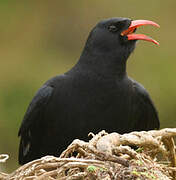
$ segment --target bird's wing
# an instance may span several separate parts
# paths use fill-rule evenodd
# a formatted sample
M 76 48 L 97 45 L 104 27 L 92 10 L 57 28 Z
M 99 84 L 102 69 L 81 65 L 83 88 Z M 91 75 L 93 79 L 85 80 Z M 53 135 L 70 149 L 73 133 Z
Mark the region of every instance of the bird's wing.
M 30 152 L 31 148 L 34 148 L 36 143 L 39 143 L 36 138 L 37 137 L 38 137 L 42 128 L 41 125 L 42 125 L 41 120 L 42 122 L 42 115 L 45 110 L 46 107 L 53 92 L 53 87 L 47 85 L 43 85 L 38 91 L 32 100 L 25 114 L 20 128 L 18 134 L 18 136 L 21 136 L 20 144 L 19 149 L 19 163 L 23 165 L 30 155 Z
M 135 125 L 135 129 L 140 130 L 144 130 L 159 129 L 160 124 L 158 114 L 156 109 L 149 95 L 145 89 L 142 85 L 138 83 L 133 80 L 133 86 L 135 94 L 135 97 L 134 101 L 133 106 L 134 113 L 136 117 L 138 120 Z

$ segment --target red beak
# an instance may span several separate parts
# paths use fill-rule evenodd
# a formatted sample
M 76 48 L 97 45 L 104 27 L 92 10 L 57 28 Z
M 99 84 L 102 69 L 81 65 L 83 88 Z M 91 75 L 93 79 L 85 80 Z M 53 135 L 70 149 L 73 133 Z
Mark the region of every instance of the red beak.
M 155 40 L 150 37 L 147 36 L 143 34 L 134 34 L 132 33 L 136 30 L 135 29 L 141 26 L 147 25 L 151 25 L 157 27 L 161 27 L 158 24 L 152 21 L 146 20 L 133 20 L 135 21 L 131 21 L 131 24 L 128 29 L 124 30 L 121 34 L 123 36 L 127 36 L 128 40 L 143 40 L 155 43 L 155 44 L 159 45 L 159 43 Z

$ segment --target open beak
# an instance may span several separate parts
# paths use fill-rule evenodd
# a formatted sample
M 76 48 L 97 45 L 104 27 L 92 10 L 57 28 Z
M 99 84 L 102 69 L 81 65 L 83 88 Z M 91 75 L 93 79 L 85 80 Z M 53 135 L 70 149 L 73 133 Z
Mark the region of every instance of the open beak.
M 134 34 L 134 32 L 136 29 L 137 28 L 141 26 L 147 25 L 151 25 L 157 27 L 161 27 L 158 24 L 152 21 L 146 20 L 133 20 L 135 21 L 131 21 L 131 23 L 129 27 L 120 34 L 123 36 L 127 36 L 128 40 L 143 40 L 155 43 L 157 45 L 159 45 L 159 43 L 155 40 L 150 37 L 143 34 Z

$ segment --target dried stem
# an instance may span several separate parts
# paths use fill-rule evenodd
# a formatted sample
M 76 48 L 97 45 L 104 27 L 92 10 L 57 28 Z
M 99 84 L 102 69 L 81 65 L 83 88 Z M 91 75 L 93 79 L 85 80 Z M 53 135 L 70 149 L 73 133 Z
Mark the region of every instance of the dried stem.
M 176 135 L 176 128 L 168 129 L 167 129 L 137 132 L 133 132 L 121 135 L 117 133 L 108 134 L 104 131 L 102 131 L 96 135 L 90 133 L 93 137 L 90 142 L 86 142 L 79 140 L 74 140 L 60 156 L 61 157 L 47 156 L 30 162 L 22 166 L 10 174 L 0 173 L 0 179 L 5 180 L 5 179 L 14 180 L 33 180 L 31 179 L 43 180 L 47 179 L 52 180 L 56 179 L 65 180 L 74 180 L 79 179 L 92 180 L 97 179 L 95 180 L 126 179 L 161 179 L 159 180 L 175 179 L 176 175 L 176 171 L 175 144 L 173 139 Z M 0 155 L 0 162 L 5 162 L 9 156 L 6 155 Z M 158 159 L 158 155 L 160 156 L 161 160 L 168 163 L 161 163 L 160 159 Z M 133 147 L 139 147 L 136 151 Z M 72 157 L 74 153 L 77 156 Z

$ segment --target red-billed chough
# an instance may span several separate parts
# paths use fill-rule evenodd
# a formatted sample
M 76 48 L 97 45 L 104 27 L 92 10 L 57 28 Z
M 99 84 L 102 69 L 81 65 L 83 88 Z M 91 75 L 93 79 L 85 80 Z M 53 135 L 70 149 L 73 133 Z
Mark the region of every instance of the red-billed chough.
M 53 155 L 57 156 L 76 138 L 88 140 L 87 136 L 90 131 L 96 133 L 102 130 L 109 132 L 113 132 L 124 133 L 132 131 L 158 129 L 160 124 L 157 112 L 149 95 L 142 85 L 127 76 L 126 67 L 127 59 L 135 47 L 137 40 L 146 40 L 158 44 L 158 42 L 147 36 L 142 34 L 134 34 L 137 27 L 144 25 L 160 26 L 152 21 L 144 20 L 137 20 L 133 21 L 127 18 L 111 18 L 100 22 L 94 27 L 89 36 L 79 60 L 77 64 L 72 69 L 65 73 L 57 76 L 47 81 L 38 91 L 32 100 L 26 112 L 18 134 L 21 138 L 19 149 L 19 163 L 22 164 L 41 157 L 45 155 Z

